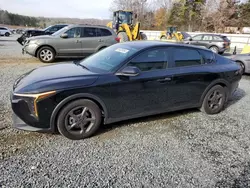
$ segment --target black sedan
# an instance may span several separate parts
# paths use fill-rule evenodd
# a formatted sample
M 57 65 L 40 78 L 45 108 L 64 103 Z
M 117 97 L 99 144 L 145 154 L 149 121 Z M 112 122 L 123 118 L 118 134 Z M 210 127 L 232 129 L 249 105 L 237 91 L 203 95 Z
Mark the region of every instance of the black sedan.
M 14 84 L 11 98 L 12 108 L 14 112 L 13 118 L 14 122 L 14 127 L 21 129 L 32 131 L 49 131 L 53 132 L 58 130 L 61 134 L 70 139 L 81 139 L 92 136 L 101 125 L 128 119 L 135 118 L 172 111 L 190 108 L 198 108 L 202 111 L 208 114 L 214 114 L 218 113 L 222 110 L 230 95 L 235 91 L 242 76 L 240 73 L 240 66 L 228 59 L 214 53 L 209 50 L 188 45 L 172 44 L 164 42 L 150 41 L 138 41 L 136 42 L 118 43 L 102 50 L 81 61 L 72 63 L 64 63 L 37 68 L 18 78 Z

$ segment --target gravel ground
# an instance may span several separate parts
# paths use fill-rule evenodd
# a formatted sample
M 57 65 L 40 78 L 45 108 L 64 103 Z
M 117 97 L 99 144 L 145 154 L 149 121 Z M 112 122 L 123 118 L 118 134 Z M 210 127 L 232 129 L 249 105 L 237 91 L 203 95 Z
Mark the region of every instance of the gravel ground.
M 2 128 L 0 132 L 0 167 L 1 171 L 0 182 L 0 187 L 14 188 L 19 187 L 250 187 L 250 131 L 249 126 L 250 118 L 249 114 L 250 110 L 250 76 L 243 76 L 239 88 L 229 102 L 226 109 L 218 115 L 208 116 L 196 110 L 191 110 L 172 113 L 113 124 L 103 127 L 96 136 L 82 141 L 72 141 L 55 134 L 45 134 L 20 131 L 10 128 L 11 122 L 11 116 L 9 102 L 9 93 L 14 80 L 23 73 L 33 68 L 44 65 L 34 59 L 23 57 L 17 60 L 3 60 L 0 64 L 1 85 L 0 108 L 0 124 Z

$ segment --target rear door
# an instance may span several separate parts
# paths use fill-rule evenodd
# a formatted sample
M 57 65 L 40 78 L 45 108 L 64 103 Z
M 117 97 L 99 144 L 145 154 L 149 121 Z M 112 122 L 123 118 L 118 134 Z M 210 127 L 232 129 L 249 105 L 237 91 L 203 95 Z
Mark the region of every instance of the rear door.
M 84 27 L 82 35 L 83 35 L 83 38 L 81 38 L 81 44 L 82 52 L 84 56 L 87 56 L 96 52 L 101 46 L 105 46 L 105 38 L 101 36 L 100 31 L 99 33 L 99 28 L 93 27 Z
M 54 45 L 59 56 L 78 56 L 76 57 L 82 56 L 81 39 L 82 39 L 81 32 L 82 28 L 80 27 L 73 27 L 75 28 L 71 28 L 65 32 L 68 36 L 67 38 L 62 38 L 60 37 L 52 39 L 49 41 L 50 43 L 54 48 Z
M 176 74 L 174 75 L 173 80 L 174 85 L 169 93 L 169 97 L 172 102 L 172 105 L 185 108 L 190 107 L 194 107 L 198 105 L 201 97 L 206 87 L 211 83 L 211 79 L 214 79 L 213 75 L 210 71 L 209 66 L 214 62 L 214 58 L 213 53 L 206 50 L 206 53 L 208 53 L 207 57 L 211 57 L 206 59 L 205 59 L 202 50 L 198 50 L 193 48 L 179 47 L 173 47 L 173 55 L 174 65 L 173 69 L 175 69 Z

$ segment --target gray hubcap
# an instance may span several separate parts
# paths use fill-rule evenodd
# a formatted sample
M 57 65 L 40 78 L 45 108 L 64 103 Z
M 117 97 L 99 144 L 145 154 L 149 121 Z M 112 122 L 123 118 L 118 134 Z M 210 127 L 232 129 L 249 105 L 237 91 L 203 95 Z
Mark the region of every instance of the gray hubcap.
M 215 110 L 219 108 L 220 108 L 221 104 L 222 106 L 223 94 L 218 90 L 214 90 L 216 91 L 212 92 L 208 99 L 208 105 L 210 109 Z
M 86 107 L 82 106 L 81 107 L 77 107 L 70 110 L 66 116 L 65 121 L 65 123 L 67 131 L 73 134 L 79 135 L 83 135 L 91 130 L 95 123 L 96 122 L 96 118 L 94 112 L 90 109 Z
M 49 49 L 45 49 L 41 51 L 40 54 L 41 59 L 45 61 L 49 61 L 53 58 L 53 54 Z

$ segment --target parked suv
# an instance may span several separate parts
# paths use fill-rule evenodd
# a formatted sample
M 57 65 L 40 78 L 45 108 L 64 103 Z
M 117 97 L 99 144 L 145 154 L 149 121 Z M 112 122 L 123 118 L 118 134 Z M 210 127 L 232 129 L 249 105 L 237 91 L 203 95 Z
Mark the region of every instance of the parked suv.
M 53 62 L 55 58 L 62 57 L 85 57 L 98 51 L 104 48 L 119 42 L 119 39 L 116 34 L 113 30 L 105 26 L 83 25 L 70 25 L 58 31 L 51 35 L 33 37 L 29 38 L 25 44 L 23 49 L 23 53 L 27 53 L 40 59 L 41 62 L 48 63 Z
M 0 36 L 8 36 L 6 37 L 10 36 L 11 32 L 7 27 L 0 27 Z
M 206 48 L 210 49 L 214 52 L 217 53 L 222 54 L 226 51 L 228 51 L 230 50 L 230 46 L 231 42 L 226 36 L 215 34 L 199 34 L 185 40 L 185 43 L 200 46 L 202 46 Z
M 48 35 L 50 35 L 61 29 L 66 26 L 68 26 L 68 24 L 55 24 L 57 25 L 53 25 L 48 27 L 44 29 L 28 29 L 23 32 L 23 34 L 16 40 L 20 43 L 19 44 L 23 45 L 25 42 L 27 38 L 35 36 Z

